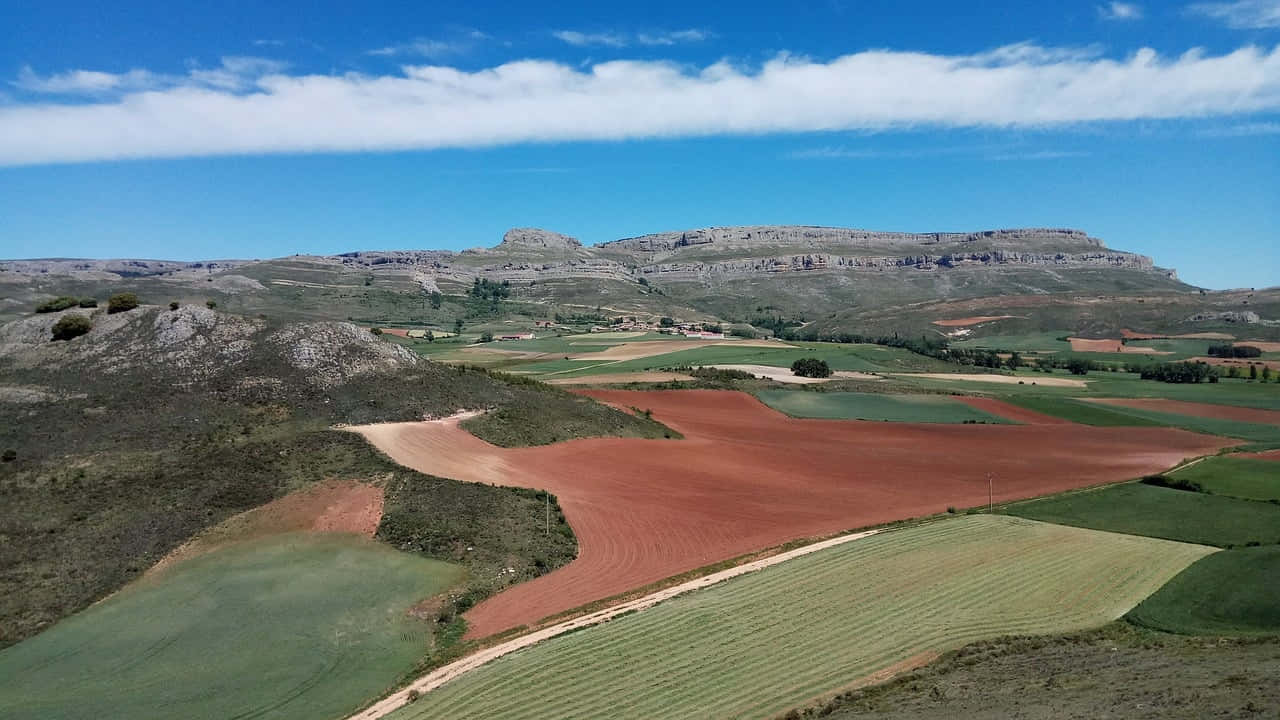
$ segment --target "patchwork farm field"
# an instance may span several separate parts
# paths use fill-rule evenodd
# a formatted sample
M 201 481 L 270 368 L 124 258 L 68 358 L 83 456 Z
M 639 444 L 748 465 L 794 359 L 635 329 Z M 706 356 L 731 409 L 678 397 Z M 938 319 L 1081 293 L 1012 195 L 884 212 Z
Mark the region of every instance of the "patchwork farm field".
M 855 392 L 816 392 L 773 390 L 763 390 L 756 395 L 769 406 L 794 417 L 928 423 L 962 423 L 966 422 L 1003 423 L 1008 421 L 999 416 L 978 409 L 956 398 L 945 395 L 901 395 Z
M 1237 548 L 1205 557 L 1193 564 L 1133 610 L 1127 617 L 1136 624 L 1173 633 L 1207 635 L 1251 635 L 1280 633 L 1280 545 Z
M 157 578 L 135 584 L 24 642 L 0 652 L 0 715 L 9 720 L 121 717 L 133 720 L 182 718 L 189 720 L 266 717 L 305 720 L 341 716 L 391 686 L 424 655 L 430 634 L 422 621 L 406 614 L 411 605 L 441 592 L 461 579 L 461 567 L 403 553 L 359 536 L 295 533 L 242 543 L 182 562 Z
M 398 720 L 426 718 L 537 718 L 770 717 L 813 702 L 838 689 L 879 680 L 923 664 L 968 642 L 1010 634 L 1059 633 L 1103 625 L 1123 614 L 1189 564 L 1213 550 L 1198 546 L 1051 525 L 1007 517 L 975 514 L 883 533 L 822 551 L 671 600 L 649 610 L 566 635 L 500 659 L 449 682 L 389 716 Z
M 497 448 L 467 433 L 454 421 L 383 424 L 354 428 L 397 462 L 432 475 L 482 483 L 514 484 L 553 491 L 579 540 L 579 557 L 567 566 L 503 592 L 468 611 L 469 638 L 497 633 L 689 571 L 794 540 L 987 503 L 989 472 L 996 478 L 994 500 L 1004 502 L 1161 472 L 1187 458 L 1214 452 L 1232 441 L 1165 428 L 1097 428 L 1080 425 L 980 425 L 889 423 L 793 419 L 742 393 L 717 391 L 593 391 L 582 393 L 621 408 L 639 407 L 684 436 L 683 440 L 585 439 L 532 448 Z

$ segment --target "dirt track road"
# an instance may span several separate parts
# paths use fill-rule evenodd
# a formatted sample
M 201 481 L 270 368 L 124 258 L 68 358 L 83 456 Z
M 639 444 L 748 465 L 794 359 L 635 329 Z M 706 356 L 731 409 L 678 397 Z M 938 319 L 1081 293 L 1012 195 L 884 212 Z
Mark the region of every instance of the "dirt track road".
M 547 627 L 485 649 L 423 675 L 401 690 L 348 718 L 348 720 L 377 720 L 408 704 L 410 692 L 426 693 L 461 675 L 500 657 L 576 629 L 605 622 L 625 613 L 642 610 L 679 595 L 710 586 L 738 576 L 763 569 L 795 558 L 877 534 L 883 530 L 875 529 L 824 540 L 717 572 L 629 601 L 625 602 Z

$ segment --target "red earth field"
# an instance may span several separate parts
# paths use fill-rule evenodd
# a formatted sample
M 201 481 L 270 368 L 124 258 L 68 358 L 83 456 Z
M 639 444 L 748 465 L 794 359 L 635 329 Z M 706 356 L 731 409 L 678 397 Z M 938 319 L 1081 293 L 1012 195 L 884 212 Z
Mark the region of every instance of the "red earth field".
M 1095 403 L 1207 418 L 1229 420 L 1241 422 L 1280 425 L 1280 411 L 1247 408 L 1164 399 L 1092 398 L 1087 401 Z
M 1032 425 L 1070 425 L 1070 421 L 1024 408 L 993 398 L 970 396 L 953 396 L 958 400 L 965 403 L 974 408 L 1012 421 Z
M 653 417 L 684 434 L 684 440 L 585 439 L 532 448 L 503 449 L 487 444 L 458 427 L 457 420 L 373 425 L 353 428 L 398 462 L 426 473 L 463 480 L 547 489 L 555 493 L 580 543 L 579 557 L 571 564 L 494 596 L 468 612 L 469 637 L 484 637 L 697 568 L 793 540 L 987 503 L 988 473 L 994 476 L 997 503 L 1159 472 L 1188 457 L 1214 452 L 1233 441 L 1167 428 L 1103 428 L 1071 424 L 985 425 L 888 423 L 795 419 L 773 410 L 747 394 L 722 391 L 652 391 L 590 390 L 582 393 L 619 407 L 652 409 Z

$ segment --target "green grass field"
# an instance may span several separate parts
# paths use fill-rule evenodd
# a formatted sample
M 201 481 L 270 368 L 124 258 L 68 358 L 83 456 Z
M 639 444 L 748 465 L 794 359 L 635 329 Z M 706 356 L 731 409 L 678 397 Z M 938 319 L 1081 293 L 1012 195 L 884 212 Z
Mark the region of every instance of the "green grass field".
M 761 400 L 772 407 L 794 417 L 833 419 L 854 419 L 884 421 L 930 423 L 963 423 L 967 421 L 990 423 L 1009 423 L 1005 419 L 983 412 L 947 395 L 896 395 L 855 392 L 825 392 L 774 390 L 763 390 L 757 394 Z
M 433 718 L 539 718 L 772 717 L 905 660 L 925 658 L 976 640 L 1009 634 L 1056 633 L 1102 625 L 1120 616 L 1208 550 L 1202 547 L 1044 524 L 1009 517 L 974 515 L 892 531 L 813 554 L 662 603 L 654 608 L 550 640 L 465 674 L 391 715 L 398 720 Z
M 1001 511 L 1012 515 L 1053 523 L 1216 546 L 1239 545 L 1254 541 L 1268 544 L 1280 542 L 1280 505 L 1152 486 L 1139 483 L 1127 483 L 1094 490 L 1066 494 L 1007 506 Z
M 1125 413 L 1122 408 L 1093 404 L 1068 397 L 1060 397 L 1025 395 L 1015 395 L 1005 398 L 1008 402 L 1025 408 L 1078 423 L 1097 426 L 1160 426 L 1157 421 Z
M 1266 460 L 1225 456 L 1207 458 L 1171 474 L 1174 478 L 1199 483 L 1205 491 L 1218 495 L 1261 501 L 1280 500 L 1280 462 Z
M 1146 627 L 1183 634 L 1228 635 L 1280 634 L 1280 546 L 1236 548 L 1200 559 L 1143 602 L 1127 616 L 1130 621 Z
M 239 545 L 187 561 L 157 579 L 146 579 L 31 639 L 0 652 L 0 715 L 9 720 L 119 717 L 133 720 L 182 718 L 186 720 L 271 717 L 310 720 L 342 716 L 391 686 L 424 655 L 430 634 L 425 621 L 410 618 L 405 611 L 417 601 L 436 595 L 461 579 L 461 567 L 406 554 L 362 538 L 295 534 Z

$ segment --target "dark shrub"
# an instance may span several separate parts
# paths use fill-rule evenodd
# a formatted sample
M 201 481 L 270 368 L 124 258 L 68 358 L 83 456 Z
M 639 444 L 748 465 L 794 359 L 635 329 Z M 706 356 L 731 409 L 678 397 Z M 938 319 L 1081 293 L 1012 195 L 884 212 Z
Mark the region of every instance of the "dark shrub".
M 826 361 L 815 358 L 803 358 L 795 361 L 791 367 L 793 374 L 804 377 L 819 378 L 826 378 L 831 376 L 831 369 Z
M 179 309 L 180 304 L 176 301 L 169 302 L 169 307 L 171 311 L 175 311 Z
M 491 332 L 486 331 L 481 333 L 479 340 L 479 342 L 484 343 L 493 342 L 493 336 Z
M 378 327 L 373 327 L 369 329 L 371 333 L 376 336 L 379 336 L 383 334 L 383 330 Z
M 1141 482 L 1145 484 L 1160 487 L 1191 492 L 1204 492 L 1203 487 L 1197 482 L 1161 475 L 1150 475 L 1142 478 Z
M 96 298 L 81 298 L 78 303 L 79 307 L 84 308 L 96 308 L 98 304 Z
M 35 311 L 38 313 L 58 312 L 69 308 L 77 306 L 79 302 L 77 298 L 69 296 L 61 296 L 54 299 L 42 303 L 36 307 Z
M 206 300 L 206 307 L 209 309 L 214 309 L 217 307 L 217 303 L 213 300 Z
M 138 307 L 139 303 L 137 296 L 133 293 L 126 292 L 113 295 L 109 298 L 108 305 L 108 314 L 112 314 L 129 311 Z
M 52 340 L 69 340 L 89 332 L 92 326 L 88 318 L 77 314 L 70 314 L 59 319 L 52 328 Z
M 17 451 L 13 449 L 6 449 L 0 456 L 0 461 L 6 462 L 10 462 L 14 461 L 17 457 Z

